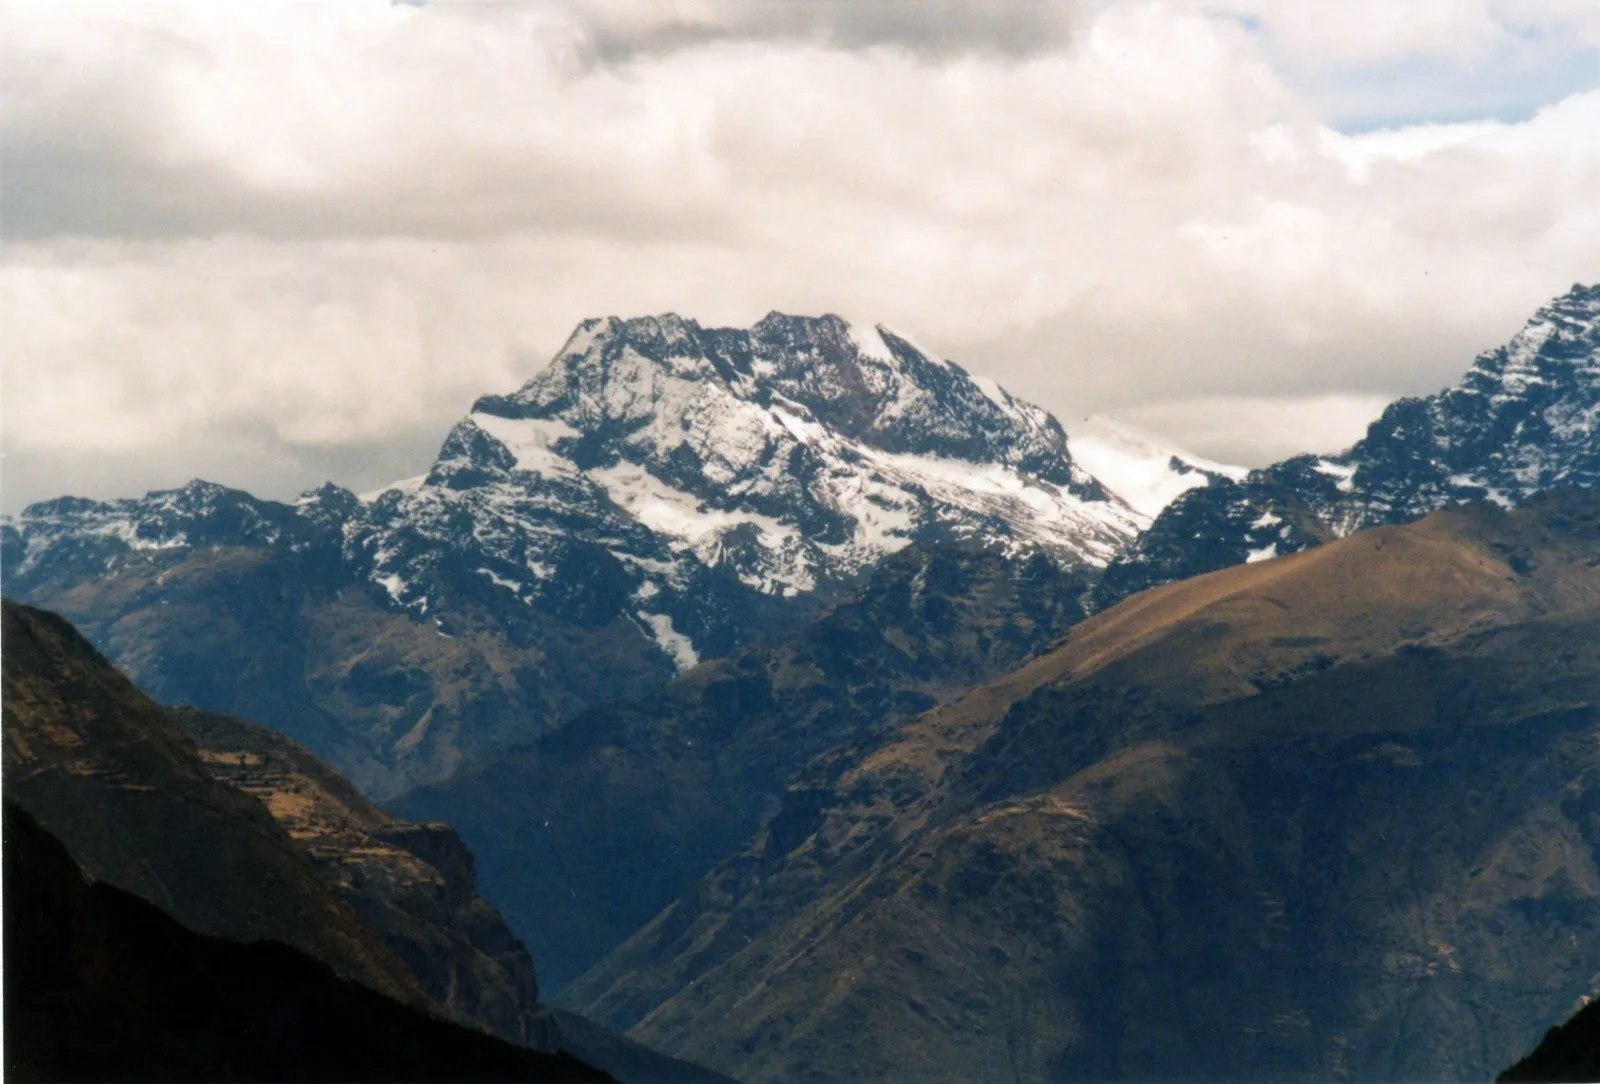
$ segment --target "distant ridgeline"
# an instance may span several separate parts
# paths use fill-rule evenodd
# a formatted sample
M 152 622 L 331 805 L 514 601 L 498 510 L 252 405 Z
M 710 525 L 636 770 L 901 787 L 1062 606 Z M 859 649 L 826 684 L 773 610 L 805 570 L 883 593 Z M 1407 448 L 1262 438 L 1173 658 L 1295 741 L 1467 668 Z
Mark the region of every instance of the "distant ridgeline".
M 450 777 L 464 761 L 537 738 L 598 703 L 657 687 L 702 659 L 784 636 L 860 585 L 874 566 L 901 547 L 964 544 L 1023 561 L 1037 554 L 1085 585 L 1092 609 L 1159 582 L 1305 548 L 1372 523 L 1408 520 L 1448 501 L 1478 496 L 1513 503 L 1543 486 L 1594 483 L 1598 288 L 1576 288 L 1539 312 L 1508 346 L 1482 355 L 1459 386 L 1432 398 L 1395 403 L 1351 451 L 1244 472 L 1085 432 L 1086 459 L 1106 475 L 1091 476 L 1050 414 L 924 351 L 893 329 L 773 313 L 750 329 L 709 329 L 675 316 L 584 321 L 549 365 L 513 394 L 484 396 L 450 433 L 428 474 L 362 497 L 330 484 L 287 506 L 203 482 L 116 503 L 67 498 L 37 504 L 0 528 L 0 563 L 11 595 L 61 610 L 158 698 L 249 717 L 290 734 L 380 799 Z
M 1453 502 L 1484 498 L 1509 506 L 1552 486 L 1595 487 L 1600 481 L 1600 286 L 1578 286 L 1540 310 L 1507 345 L 1482 353 L 1458 385 L 1430 397 L 1393 402 L 1356 445 L 1336 456 L 1298 456 L 1248 474 L 1242 481 L 1223 478 L 1179 496 L 1107 571 L 1095 591 L 1102 606 L 1149 587 L 1225 567 L 1295 552 L 1373 525 L 1408 521 Z

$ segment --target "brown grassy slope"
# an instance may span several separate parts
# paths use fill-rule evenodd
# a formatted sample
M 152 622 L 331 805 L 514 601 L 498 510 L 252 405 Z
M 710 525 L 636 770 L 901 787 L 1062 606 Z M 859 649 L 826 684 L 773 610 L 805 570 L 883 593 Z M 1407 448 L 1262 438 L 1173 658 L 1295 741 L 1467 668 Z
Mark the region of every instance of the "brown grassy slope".
M 1357 1078 L 1486 1076 L 1512 1060 L 1600 976 L 1600 501 L 1566 494 L 1509 514 L 1478 506 L 1146 593 L 1078 627 L 1064 648 L 918 721 L 832 779 L 805 835 L 723 867 L 581 981 L 585 1009 L 653 1044 L 747 1079 L 1045 1079 L 1071 1076 Z
M 328 962 L 339 974 L 393 997 L 420 1003 L 423 995 L 405 964 L 373 934 L 356 912 L 325 887 L 304 855 L 258 800 L 209 775 L 193 742 L 167 713 L 109 665 L 67 622 L 52 614 L 5 601 L 0 667 L 3 674 L 4 792 L 64 843 L 88 874 L 156 904 L 194 931 L 237 941 L 276 939 Z

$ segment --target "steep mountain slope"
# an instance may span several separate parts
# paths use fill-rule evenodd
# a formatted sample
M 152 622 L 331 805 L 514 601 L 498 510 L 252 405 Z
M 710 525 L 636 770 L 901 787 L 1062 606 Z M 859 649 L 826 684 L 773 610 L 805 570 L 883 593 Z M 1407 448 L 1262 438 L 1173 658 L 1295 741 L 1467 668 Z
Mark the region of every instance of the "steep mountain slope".
M 103 882 L 87 883 L 65 847 L 8 797 L 4 809 L 6 1076 L 18 1080 L 150 1080 L 599 1081 L 611 1079 L 565 1056 L 536 1053 L 436 1019 L 338 977 L 325 964 L 278 942 L 241 943 L 196 934 L 145 900 Z
M 1063 647 L 802 779 L 786 800 L 800 815 L 719 868 L 570 989 L 573 1004 L 651 1044 L 749 1080 L 892 1079 L 992 1080 L 1093 1078 L 1462 1079 L 1486 1077 L 1525 1051 L 1579 996 L 1600 991 L 1600 497 L 1571 491 L 1533 498 L 1512 514 L 1481 504 L 1359 534 L 1285 559 L 1257 563 L 1146 592 L 1076 627 Z
M 1096 591 L 1102 606 L 1154 585 L 1253 560 L 1295 552 L 1372 525 L 1409 521 L 1452 502 L 1485 498 L 1509 505 L 1555 484 L 1593 487 L 1600 482 L 1600 286 L 1578 286 L 1539 310 L 1508 344 L 1480 355 L 1458 385 L 1431 397 L 1393 402 L 1356 445 L 1335 457 L 1299 456 L 1230 481 L 1185 493 L 1164 510 L 1131 548 L 1114 562 Z
M 4 793 L 62 841 L 90 876 L 157 904 L 194 931 L 238 941 L 277 940 L 328 962 L 340 976 L 360 982 L 385 995 L 420 1004 L 425 998 L 406 964 L 378 938 L 351 907 L 331 894 L 291 839 L 256 799 L 210 776 L 191 741 L 166 712 L 110 667 L 67 623 L 55 615 L 8 602 L 3 603 L 3 655 Z
M 278 733 L 232 717 L 180 707 L 172 715 L 196 739 L 201 758 L 213 775 L 258 798 L 307 854 L 320 875 L 404 961 L 433 1005 L 450 1018 L 525 1047 L 550 1052 L 562 1049 L 626 1082 L 726 1084 L 728 1078 L 665 1056 L 569 1013 L 555 1014 L 540 1001 L 533 961 L 494 908 L 475 892 L 475 858 L 448 824 L 410 824 L 383 812 L 309 752 Z
M 456 824 L 478 856 L 483 884 L 532 951 L 553 990 L 617 944 L 742 842 L 776 811 L 785 783 L 808 759 L 827 748 L 892 726 L 1038 653 L 1080 618 L 1083 582 L 1043 557 L 1016 563 L 990 551 L 946 548 L 904 550 L 883 564 L 862 591 L 795 635 L 775 645 L 757 645 L 700 666 L 653 694 L 592 710 L 531 747 L 510 750 L 469 766 L 445 785 L 418 789 L 395 806 L 401 816 Z
M 410 824 L 384 813 L 308 752 L 276 732 L 232 717 L 180 708 L 172 714 L 196 741 L 201 759 L 212 774 L 260 800 L 306 854 L 320 874 L 406 964 L 431 1002 L 451 1018 L 480 1027 L 517 1044 L 552 1051 L 558 1042 L 553 1020 L 540 1003 L 533 962 L 494 909 L 475 892 L 474 858 L 448 824 Z
M 546 368 L 513 394 L 482 397 L 448 436 L 428 474 L 363 498 L 330 484 L 286 506 L 205 483 L 113 503 L 66 498 L 34 505 L 0 529 L 0 568 L 12 595 L 63 612 L 155 696 L 254 719 L 290 734 L 378 797 L 448 777 L 464 759 L 553 729 L 588 705 L 662 684 L 699 660 L 793 631 L 857 584 L 875 563 L 907 545 L 958 541 L 1023 558 L 1037 551 L 1067 570 L 1092 572 L 1108 563 L 1147 521 L 1076 467 L 1055 419 L 888 330 L 856 328 L 837 318 L 771 315 L 750 329 L 709 329 L 675 316 L 585 322 Z

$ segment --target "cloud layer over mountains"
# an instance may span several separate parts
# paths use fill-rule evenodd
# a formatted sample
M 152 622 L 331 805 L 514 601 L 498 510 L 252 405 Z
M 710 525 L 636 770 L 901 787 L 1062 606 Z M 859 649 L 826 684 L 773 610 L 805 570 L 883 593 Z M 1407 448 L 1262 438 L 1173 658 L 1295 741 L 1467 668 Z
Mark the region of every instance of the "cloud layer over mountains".
M 1389 397 L 1436 390 L 1572 281 L 1596 279 L 1600 209 L 1600 16 L 1583 0 L 1447 0 L 1421 5 L 1286 2 L 844 3 L 640 1 L 620 4 L 61 5 L 0 11 L 0 140 L 5 186 L 3 278 L 5 507 L 61 492 L 126 493 L 200 474 L 278 496 L 331 476 L 358 487 L 413 473 L 474 396 L 519 385 L 586 315 L 679 311 L 705 322 L 747 325 L 769 310 L 841 313 L 909 329 L 932 348 L 1073 420 L 1107 409 L 1214 456 L 1260 462 L 1303 447 L 1346 444 Z

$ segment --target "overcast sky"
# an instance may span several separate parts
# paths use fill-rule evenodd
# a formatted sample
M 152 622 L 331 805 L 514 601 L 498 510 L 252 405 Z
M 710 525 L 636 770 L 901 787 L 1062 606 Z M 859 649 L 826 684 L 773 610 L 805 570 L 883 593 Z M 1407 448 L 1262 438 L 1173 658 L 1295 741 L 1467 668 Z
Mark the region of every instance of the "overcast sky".
M 772 309 L 880 322 L 1054 410 L 1067 426 L 1095 411 L 1162 431 L 1201 454 L 1250 464 L 1348 445 L 1389 398 L 1437 390 L 1572 282 L 1600 280 L 1600 4 L 1592 0 L 1009 0 L 636 0 L 520 2 L 52 3 L 0 4 L 0 432 L 5 510 L 60 492 L 126 496 L 200 476 L 282 498 L 330 477 L 359 489 L 420 471 L 475 396 L 520 385 L 586 316 L 676 311 L 707 324 L 748 325 Z

